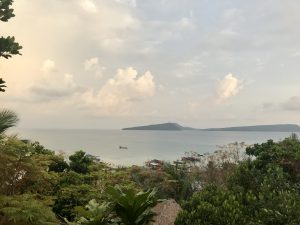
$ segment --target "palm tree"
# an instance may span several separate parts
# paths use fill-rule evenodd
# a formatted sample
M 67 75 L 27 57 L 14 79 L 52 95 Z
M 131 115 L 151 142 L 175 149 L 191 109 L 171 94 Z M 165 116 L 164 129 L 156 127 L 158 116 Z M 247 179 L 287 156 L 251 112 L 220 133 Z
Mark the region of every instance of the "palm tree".
M 0 111 L 0 134 L 3 134 L 7 129 L 12 127 L 16 125 L 19 120 L 17 114 L 13 111 L 4 109 Z
M 117 187 L 108 187 L 106 192 L 109 196 L 114 204 L 114 210 L 117 215 L 121 220 L 122 224 L 127 225 L 145 225 L 150 224 L 148 223 L 152 221 L 155 214 L 151 209 L 160 201 L 155 199 L 156 190 L 149 190 L 145 192 L 141 192 L 137 193 L 132 189 L 126 190 L 122 190 Z
M 1 77 L 0 79 L 0 92 L 5 92 L 5 89 L 4 88 L 6 87 L 5 82 Z

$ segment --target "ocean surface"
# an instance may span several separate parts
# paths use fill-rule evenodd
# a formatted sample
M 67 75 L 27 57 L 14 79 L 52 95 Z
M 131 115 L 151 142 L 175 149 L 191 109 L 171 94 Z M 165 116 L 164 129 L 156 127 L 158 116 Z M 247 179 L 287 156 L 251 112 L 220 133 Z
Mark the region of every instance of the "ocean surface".
M 78 150 L 83 150 L 90 154 L 101 157 L 100 159 L 115 165 L 142 165 L 146 160 L 157 159 L 171 161 L 182 158 L 185 152 L 193 151 L 199 153 L 213 152 L 217 149 L 217 145 L 224 145 L 235 142 L 244 142 L 247 144 L 262 143 L 269 139 L 280 140 L 291 135 L 291 133 L 285 132 L 246 132 L 212 131 L 132 131 L 110 130 L 55 130 L 21 129 L 16 129 L 9 132 L 12 134 L 16 134 L 23 139 L 28 139 L 39 142 L 47 148 L 57 151 L 63 151 L 69 154 Z M 120 146 L 127 147 L 127 149 L 120 149 Z

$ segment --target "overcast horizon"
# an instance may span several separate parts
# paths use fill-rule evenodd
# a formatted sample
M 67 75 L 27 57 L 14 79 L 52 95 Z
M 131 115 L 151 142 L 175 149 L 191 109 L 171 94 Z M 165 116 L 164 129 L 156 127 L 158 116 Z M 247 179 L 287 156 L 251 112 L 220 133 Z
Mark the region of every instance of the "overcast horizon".
M 16 0 L 13 5 L 15 17 L 5 23 L 0 23 L 1 36 L 14 36 L 23 47 L 22 55 L 0 60 L 1 77 L 7 82 L 8 89 L 0 95 L 1 106 L 16 111 L 20 117 L 19 128 L 56 128 L 111 129 L 169 122 L 175 122 L 181 125 L 199 128 L 222 127 L 274 124 L 300 124 L 300 62 L 300 16 L 300 1 L 294 0 L 281 1 L 277 0 L 254 1 L 214 0 L 81 0 L 64 1 Z

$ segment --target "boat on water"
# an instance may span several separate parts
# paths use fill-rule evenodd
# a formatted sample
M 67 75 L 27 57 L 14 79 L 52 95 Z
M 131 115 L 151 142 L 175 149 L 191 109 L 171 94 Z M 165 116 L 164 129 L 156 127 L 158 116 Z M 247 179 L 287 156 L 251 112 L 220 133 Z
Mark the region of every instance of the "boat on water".
M 119 146 L 119 149 L 128 149 L 128 147 L 124 146 Z

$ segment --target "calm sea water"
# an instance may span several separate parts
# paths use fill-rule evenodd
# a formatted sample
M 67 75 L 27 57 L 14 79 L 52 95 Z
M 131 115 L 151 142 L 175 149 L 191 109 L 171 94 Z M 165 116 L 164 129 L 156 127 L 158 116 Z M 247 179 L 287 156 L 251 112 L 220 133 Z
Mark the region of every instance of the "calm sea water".
M 93 155 L 99 156 L 103 160 L 118 165 L 142 165 L 145 161 L 153 159 L 159 159 L 171 161 L 181 158 L 185 152 L 194 151 L 199 153 L 212 152 L 216 150 L 216 145 L 223 145 L 234 142 L 244 142 L 248 144 L 260 143 L 270 139 L 277 140 L 281 140 L 291 135 L 290 133 L 282 132 L 229 132 L 181 131 L 132 131 L 110 130 L 41 130 L 17 129 L 10 133 L 17 133 L 20 138 L 34 140 L 38 141 L 49 149 L 71 153 L 78 150 L 83 150 Z M 119 146 L 126 146 L 128 149 L 119 149 Z

